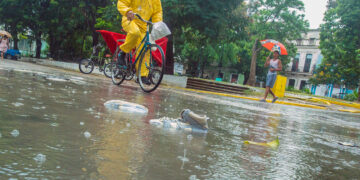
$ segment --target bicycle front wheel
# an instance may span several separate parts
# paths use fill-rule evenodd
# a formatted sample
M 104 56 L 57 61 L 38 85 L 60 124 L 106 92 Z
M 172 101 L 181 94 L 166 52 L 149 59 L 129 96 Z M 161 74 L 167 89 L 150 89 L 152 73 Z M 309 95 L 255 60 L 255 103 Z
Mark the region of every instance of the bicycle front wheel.
M 94 62 L 90 59 L 82 59 L 81 61 L 80 59 L 79 65 L 79 69 L 82 73 L 86 74 L 90 74 L 94 69 Z
M 162 49 L 159 45 L 155 44 L 151 44 L 147 49 L 147 51 L 141 55 L 141 59 L 139 63 L 138 71 L 139 83 L 143 91 L 149 93 L 155 90 L 160 84 L 162 80 L 165 69 L 165 57 L 164 53 Z M 150 53 L 150 58 L 145 56 L 149 56 Z

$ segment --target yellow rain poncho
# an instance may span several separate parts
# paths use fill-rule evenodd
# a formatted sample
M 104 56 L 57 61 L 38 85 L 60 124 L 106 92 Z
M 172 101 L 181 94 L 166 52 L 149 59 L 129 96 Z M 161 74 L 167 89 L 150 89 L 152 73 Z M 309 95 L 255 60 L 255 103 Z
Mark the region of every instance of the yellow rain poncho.
M 133 21 L 129 21 L 126 16 L 127 11 L 132 11 L 137 14 L 138 14 L 145 20 L 149 20 L 151 19 L 153 23 L 159 22 L 163 20 L 163 16 L 161 4 L 161 0 L 118 0 L 117 6 L 118 10 L 122 16 L 122 25 L 123 29 L 127 32 L 127 35 L 124 44 L 121 45 L 120 48 L 123 52 L 128 53 L 140 44 L 142 39 L 145 35 L 146 31 L 146 23 L 140 20 L 135 18 Z M 141 76 L 147 76 L 147 74 L 145 66 L 142 66 L 142 72 Z M 142 61 L 145 63 L 148 59 L 149 54 L 146 54 L 146 61 Z M 136 67 L 137 69 L 138 65 L 137 63 Z

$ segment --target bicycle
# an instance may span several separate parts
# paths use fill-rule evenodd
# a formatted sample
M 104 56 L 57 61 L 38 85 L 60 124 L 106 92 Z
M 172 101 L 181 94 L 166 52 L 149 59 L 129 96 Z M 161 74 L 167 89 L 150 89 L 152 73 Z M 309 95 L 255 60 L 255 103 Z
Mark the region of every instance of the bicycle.
M 96 65 L 101 73 L 102 71 L 106 77 L 111 78 L 111 63 L 112 65 L 111 59 L 111 55 L 107 54 L 106 57 L 106 58 L 99 58 L 95 56 L 91 56 L 90 58 L 86 59 L 81 59 L 79 62 L 79 69 L 82 73 L 87 74 L 88 74 L 92 73 Z
M 162 49 L 159 45 L 150 43 L 150 25 L 153 25 L 153 23 L 149 21 L 144 20 L 139 14 L 135 14 L 136 17 L 147 24 L 147 28 L 145 37 L 142 40 L 140 44 L 136 49 L 136 50 L 129 53 L 125 61 L 125 65 L 119 65 L 115 63 L 114 64 L 111 69 L 111 76 L 113 84 L 120 85 L 125 79 L 130 80 L 137 75 L 137 80 L 140 85 L 141 89 L 145 92 L 149 93 L 155 90 L 160 84 L 162 80 L 165 68 L 165 57 L 164 53 Z M 113 59 L 119 60 L 121 50 L 118 46 L 114 54 Z M 148 72 L 146 77 L 141 77 L 142 70 L 142 66 L 144 66 Z M 149 62 L 143 63 L 146 54 L 149 54 Z M 139 65 L 137 74 L 135 68 L 137 61 L 139 61 Z M 133 59 L 138 51 L 140 52 L 138 56 L 133 61 Z M 157 58 L 154 56 L 155 52 L 161 56 Z M 122 39 L 117 41 L 123 41 Z M 145 82 L 145 78 L 148 80 Z M 142 47 L 140 51 L 138 50 Z

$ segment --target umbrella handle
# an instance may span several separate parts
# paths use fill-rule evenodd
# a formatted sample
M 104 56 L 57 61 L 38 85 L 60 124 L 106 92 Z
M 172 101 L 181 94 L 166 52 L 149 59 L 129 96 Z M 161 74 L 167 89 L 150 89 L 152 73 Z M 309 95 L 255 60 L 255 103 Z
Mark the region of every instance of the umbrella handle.
M 272 54 L 272 51 L 271 50 L 268 56 L 269 58 Z

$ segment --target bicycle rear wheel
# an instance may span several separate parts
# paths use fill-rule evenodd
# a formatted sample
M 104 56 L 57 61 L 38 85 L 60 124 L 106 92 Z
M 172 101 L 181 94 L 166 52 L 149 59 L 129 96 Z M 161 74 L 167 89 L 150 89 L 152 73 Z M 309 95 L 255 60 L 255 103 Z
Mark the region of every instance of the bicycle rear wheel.
M 82 59 L 81 61 L 80 59 L 79 65 L 79 69 L 82 73 L 87 74 L 93 73 L 92 72 L 94 69 L 94 62 L 90 59 Z
M 147 49 L 147 51 L 141 55 L 141 59 L 139 63 L 138 74 L 140 87 L 141 87 L 143 91 L 149 93 L 155 90 L 160 84 L 162 80 L 165 69 L 165 56 L 160 46 L 156 44 L 151 44 Z M 161 61 L 157 61 L 154 56 L 152 52 L 154 52 L 159 50 L 160 54 Z M 150 57 L 148 62 L 144 62 L 145 60 L 145 55 L 149 53 L 150 51 Z M 141 76 L 141 74 L 147 74 L 147 76 Z M 146 73 L 145 73 L 141 71 L 146 71 Z
M 106 77 L 111 78 L 111 70 L 114 65 L 115 67 L 115 63 L 112 62 L 107 64 L 104 66 L 104 71 L 103 72 Z
M 124 80 L 126 76 L 126 74 L 123 68 L 119 65 L 117 65 L 117 62 L 119 58 L 119 55 L 121 51 L 118 46 L 116 51 L 113 56 L 113 59 L 112 66 L 110 66 L 111 78 L 114 85 L 120 85 Z

